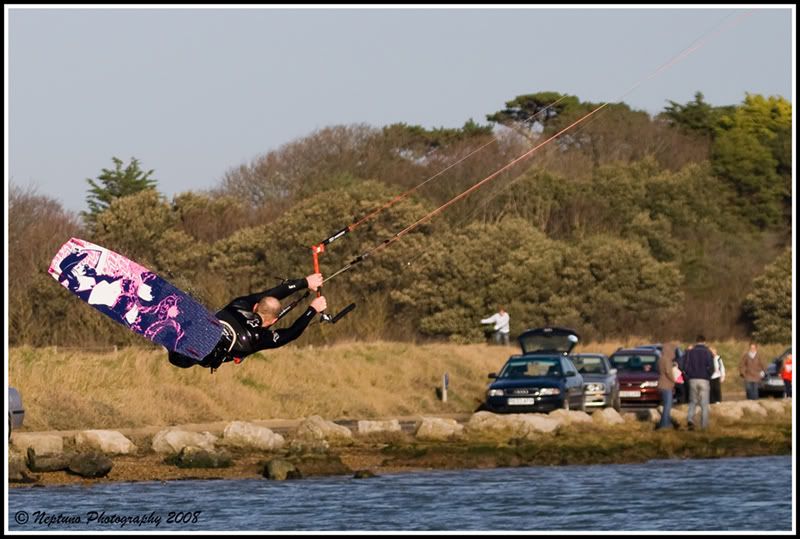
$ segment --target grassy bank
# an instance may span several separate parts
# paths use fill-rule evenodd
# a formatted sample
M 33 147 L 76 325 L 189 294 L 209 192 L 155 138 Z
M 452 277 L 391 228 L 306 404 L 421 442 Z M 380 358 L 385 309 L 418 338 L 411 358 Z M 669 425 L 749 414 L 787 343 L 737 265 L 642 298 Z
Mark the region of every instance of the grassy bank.
M 328 347 L 291 346 L 247 358 L 241 365 L 225 364 L 213 375 L 201 368 L 180 369 L 169 364 L 163 351 L 130 348 L 100 353 L 22 347 L 9 350 L 9 383 L 21 391 L 26 411 L 24 431 L 156 426 L 229 420 L 292 419 L 316 414 L 330 419 L 349 418 L 363 419 L 427 414 L 472 412 L 483 398 L 489 372 L 498 370 L 516 347 L 434 344 L 426 345 L 386 342 L 340 344 Z M 744 394 L 736 372 L 738 359 L 748 343 L 730 341 L 716 343 L 730 373 L 723 387 L 723 395 L 738 398 Z M 611 352 L 618 347 L 647 341 L 633 338 L 628 342 L 595 343 L 579 346 L 577 351 Z M 441 402 L 436 393 L 445 372 L 449 375 L 448 403 Z M 770 359 L 785 349 L 783 345 L 762 346 L 763 358 Z

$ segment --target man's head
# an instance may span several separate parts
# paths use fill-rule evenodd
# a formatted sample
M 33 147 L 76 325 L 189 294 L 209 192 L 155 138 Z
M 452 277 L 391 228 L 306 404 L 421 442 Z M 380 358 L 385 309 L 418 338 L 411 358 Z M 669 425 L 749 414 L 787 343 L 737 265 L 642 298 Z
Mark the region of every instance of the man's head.
M 504 314 L 505 310 L 503 306 L 498 306 L 498 312 L 502 314 L 503 312 Z
M 749 350 L 752 352 L 757 352 L 757 343 L 753 342 L 750 342 L 749 346 Z
M 266 296 L 256 303 L 253 310 L 262 318 L 262 327 L 267 327 L 273 324 L 277 321 L 277 317 L 281 309 L 280 301 L 276 298 L 270 296 Z
M 704 335 L 702 334 L 698 334 L 696 340 L 697 343 L 704 343 L 705 341 L 706 340 Z

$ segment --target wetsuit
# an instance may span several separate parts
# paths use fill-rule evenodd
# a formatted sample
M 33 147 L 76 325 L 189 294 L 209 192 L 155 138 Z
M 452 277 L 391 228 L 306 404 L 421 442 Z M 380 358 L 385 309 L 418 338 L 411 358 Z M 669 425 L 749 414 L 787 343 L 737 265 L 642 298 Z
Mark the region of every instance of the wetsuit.
M 223 332 L 221 339 L 213 351 L 200 361 L 175 352 L 169 352 L 169 362 L 183 368 L 199 365 L 215 369 L 224 362 L 243 358 L 261 350 L 280 347 L 297 338 L 302 334 L 317 312 L 313 307 L 309 307 L 290 327 L 282 329 L 273 329 L 262 327 L 262 317 L 252 310 L 256 303 L 265 297 L 270 296 L 280 300 L 308 286 L 307 279 L 287 281 L 276 287 L 262 292 L 236 298 L 221 310 L 216 313 L 216 317 L 222 322 Z

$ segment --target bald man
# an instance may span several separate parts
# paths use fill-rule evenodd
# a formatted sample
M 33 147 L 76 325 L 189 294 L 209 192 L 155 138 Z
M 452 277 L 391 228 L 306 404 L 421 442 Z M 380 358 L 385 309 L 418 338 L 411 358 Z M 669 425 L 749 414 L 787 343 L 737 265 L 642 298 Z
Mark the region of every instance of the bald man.
M 216 314 L 223 327 L 222 337 L 214 350 L 202 360 L 197 360 L 175 352 L 169 352 L 169 360 L 172 364 L 182 368 L 188 368 L 196 365 L 211 368 L 212 372 L 224 362 L 233 360 L 237 363 L 247 356 L 262 350 L 280 347 L 298 338 L 303 332 L 316 314 L 325 310 L 327 306 L 325 297 L 321 296 L 314 298 L 305 312 L 288 328 L 272 330 L 268 328 L 277 321 L 281 308 L 280 301 L 295 292 L 306 288 L 315 291 L 321 286 L 323 279 L 321 274 L 315 273 L 301 279 L 289 280 L 274 288 L 258 293 L 236 298 Z

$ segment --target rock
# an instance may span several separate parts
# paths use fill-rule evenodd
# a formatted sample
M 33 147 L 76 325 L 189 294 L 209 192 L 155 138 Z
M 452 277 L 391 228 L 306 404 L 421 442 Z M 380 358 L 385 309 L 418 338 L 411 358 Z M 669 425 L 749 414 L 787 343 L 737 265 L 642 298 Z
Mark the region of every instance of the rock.
M 590 415 L 583 411 L 558 409 L 549 413 L 548 417 L 556 420 L 565 425 L 569 425 L 577 423 L 591 423 L 592 420 Z
M 62 454 L 64 450 L 63 438 L 59 435 L 47 434 L 23 433 L 15 432 L 12 435 L 12 445 L 24 454 L 26 454 L 28 448 L 31 447 L 35 450 L 36 454 L 41 456 Z
M 33 447 L 29 447 L 27 450 L 27 464 L 29 469 L 34 472 L 49 472 L 65 470 L 69 467 L 70 460 L 73 455 L 37 456 Z
M 353 477 L 355 479 L 359 479 L 372 478 L 377 477 L 377 475 L 371 471 L 369 470 L 364 469 L 360 470 L 356 470 Z
M 127 438 L 117 431 L 105 430 L 85 430 L 75 435 L 75 442 L 77 448 L 86 447 L 100 451 L 104 453 L 113 455 L 122 454 L 129 454 L 135 452 L 136 448 L 134 444 Z
M 152 444 L 152 449 L 158 453 L 179 453 L 184 447 L 191 446 L 197 447 L 211 451 L 213 450 L 217 437 L 207 432 L 202 433 L 192 432 L 172 428 L 160 431 L 153 437 Z
M 29 469 L 26 465 L 26 461 L 23 455 L 12 450 L 9 456 L 8 467 L 8 481 L 11 483 L 32 483 L 38 481 L 39 478 L 29 473 Z
M 612 425 L 621 424 L 625 421 L 622 417 L 614 408 L 608 407 L 594 413 L 592 416 L 593 421 L 606 425 Z
M 545 416 L 541 416 L 537 414 L 513 414 L 516 416 L 513 420 L 523 423 L 525 426 L 525 437 L 530 438 L 537 433 L 550 433 L 555 431 L 562 423 L 555 419 Z
M 769 412 L 772 413 L 783 414 L 786 410 L 784 404 L 779 400 L 771 400 L 765 399 L 759 401 L 759 405 Z
M 181 468 L 215 468 L 228 467 L 232 465 L 232 458 L 225 452 L 217 452 L 194 446 L 185 446 L 178 454 L 168 458 L 167 462 Z
M 330 449 L 330 443 L 326 440 L 309 440 L 293 439 L 289 445 L 289 451 L 293 453 L 315 453 L 322 454 L 327 453 Z
M 265 466 L 262 474 L 265 478 L 273 480 L 300 479 L 302 476 L 295 466 L 291 463 L 282 459 L 271 459 Z
M 337 424 L 323 419 L 319 416 L 315 415 L 306 419 L 299 424 L 294 433 L 295 437 L 302 440 L 326 440 L 332 444 L 348 444 L 353 442 L 352 433 L 349 428 Z
M 92 478 L 105 477 L 111 470 L 114 464 L 105 454 L 95 451 L 76 454 L 71 458 L 67 470 L 71 473 L 87 478 Z
M 683 407 L 677 408 L 673 407 L 671 410 L 670 417 L 673 425 L 686 425 L 688 418 L 688 407 Z
M 731 420 L 740 420 L 743 416 L 743 411 L 740 405 L 736 402 L 727 401 L 729 402 L 723 402 L 711 404 L 710 409 L 712 416 L 718 417 Z
M 641 421 L 644 421 L 652 423 L 657 423 L 660 421 L 663 409 L 661 406 L 657 409 L 650 408 L 644 411 L 641 415 L 636 417 Z
M 740 408 L 745 412 L 749 412 L 749 413 L 763 417 L 767 417 L 767 411 L 758 401 L 754 400 L 745 400 L 743 401 L 738 401 Z
M 498 438 L 508 440 L 514 438 L 534 438 L 539 433 L 549 433 L 554 431 L 561 425 L 560 421 L 541 414 L 495 414 L 490 412 L 482 411 L 472 415 L 466 427 L 469 434 L 482 438 Z
M 296 468 L 302 477 L 337 475 L 351 475 L 354 471 L 344 464 L 339 456 L 334 454 L 306 454 L 294 461 Z
M 459 424 L 456 420 L 447 418 L 423 417 L 421 422 L 416 432 L 416 437 L 421 440 L 442 441 L 450 440 L 461 435 L 464 429 L 463 425 Z
M 283 436 L 275 433 L 268 428 L 256 425 L 248 422 L 235 421 L 228 424 L 224 430 L 223 437 L 226 443 L 238 447 L 246 447 L 266 450 L 270 451 L 280 449 L 285 445 L 285 440 Z
M 386 421 L 375 421 L 359 420 L 357 428 L 359 434 L 365 434 L 389 432 L 401 432 L 401 425 L 397 419 L 394 419 Z

